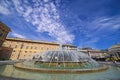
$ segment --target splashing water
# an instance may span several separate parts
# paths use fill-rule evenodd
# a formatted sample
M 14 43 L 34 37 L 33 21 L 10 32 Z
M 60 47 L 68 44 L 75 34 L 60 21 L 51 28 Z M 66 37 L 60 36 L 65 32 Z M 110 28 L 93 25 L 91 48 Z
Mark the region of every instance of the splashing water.
M 101 66 L 95 61 L 88 56 L 83 53 L 80 52 L 67 50 L 68 51 L 64 50 L 60 50 L 58 51 L 49 51 L 44 53 L 40 53 L 38 59 L 37 57 L 37 62 L 35 62 L 35 65 L 37 65 L 41 67 L 51 68 L 56 69 L 60 69 L 58 68 L 63 69 L 74 69 L 72 68 L 77 69 L 82 69 L 80 68 L 84 69 L 89 68 L 87 69 L 99 67 Z

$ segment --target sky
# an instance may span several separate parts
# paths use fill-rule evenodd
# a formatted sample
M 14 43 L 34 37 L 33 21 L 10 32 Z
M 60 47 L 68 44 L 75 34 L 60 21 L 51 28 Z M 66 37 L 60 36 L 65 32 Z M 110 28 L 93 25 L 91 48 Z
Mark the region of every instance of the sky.
M 75 45 L 80 48 L 83 47 L 91 47 L 95 49 L 106 49 L 120 42 L 120 0 L 0 0 L 0 21 L 4 23 L 9 27 L 11 28 L 12 32 L 8 33 L 8 37 L 16 37 L 28 39 L 44 41 L 61 43 L 64 44 L 71 44 Z

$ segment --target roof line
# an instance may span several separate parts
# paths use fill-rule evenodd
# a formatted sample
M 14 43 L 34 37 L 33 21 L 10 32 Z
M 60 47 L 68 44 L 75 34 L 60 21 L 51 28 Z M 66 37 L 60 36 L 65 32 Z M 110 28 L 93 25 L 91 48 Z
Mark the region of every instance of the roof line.
M 8 38 L 7 36 L 6 40 L 11 40 L 24 42 L 30 42 L 37 43 L 41 43 L 50 44 L 59 45 L 59 43 L 51 42 L 40 41 L 34 40 L 30 40 L 22 38 Z M 63 46 L 67 46 L 78 47 L 70 44 L 69 44 L 63 44 Z

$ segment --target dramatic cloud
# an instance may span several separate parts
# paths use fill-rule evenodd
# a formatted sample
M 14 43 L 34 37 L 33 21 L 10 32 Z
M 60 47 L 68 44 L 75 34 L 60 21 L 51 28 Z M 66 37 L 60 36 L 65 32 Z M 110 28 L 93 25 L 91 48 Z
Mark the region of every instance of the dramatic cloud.
M 40 0 L 34 0 L 32 1 L 33 5 L 32 6 L 29 4 L 31 3 L 26 0 L 25 1 L 23 0 L 24 1 L 18 0 L 20 1 L 14 0 L 12 0 L 16 10 L 20 15 L 24 17 L 26 21 L 32 23 L 35 27 L 36 25 L 37 29 L 36 31 L 41 33 L 46 32 L 48 32 L 48 35 L 54 38 L 60 43 L 72 43 L 74 39 L 74 35 L 70 34 L 66 29 L 64 25 L 61 23 L 59 14 L 57 10 L 56 6 L 52 1 L 48 0 L 40 1 L 42 0 L 38 1 Z M 56 2 L 57 6 L 59 4 L 59 0 L 57 0 Z
M 80 48 L 83 44 L 84 46 L 99 47 L 108 47 L 116 42 L 120 42 L 119 36 L 120 32 L 120 13 L 119 6 L 118 2 L 114 0 L 110 1 L 103 0 L 99 2 L 94 0 L 95 1 L 88 1 L 86 4 L 86 1 L 80 0 L 31 0 L 0 0 L 0 21 L 4 22 L 7 25 L 14 31 L 9 34 L 10 37 L 12 37 L 14 32 L 23 36 L 27 36 L 28 39 L 41 40 L 53 41 L 61 43 L 73 43 L 74 45 L 78 45 Z M 107 46 L 102 46 L 102 44 L 107 44 Z
M 99 33 L 99 36 L 104 36 L 106 34 L 110 33 L 114 33 L 114 31 L 116 31 L 120 29 L 120 16 L 115 16 L 113 17 L 103 17 L 97 18 L 89 23 L 88 24 L 89 27 L 88 28 L 89 30 L 88 35 L 92 37 L 97 36 L 98 36 Z M 91 30 L 92 32 L 93 33 L 90 32 Z M 90 33 L 91 33 L 91 34 L 90 35 Z
M 0 13 L 6 15 L 10 14 L 10 11 L 9 11 L 7 2 L 4 2 L 0 1 Z
M 85 22 L 87 23 L 85 24 L 84 23 L 84 21 L 82 22 L 81 20 L 81 24 L 84 24 L 85 25 L 82 25 L 83 26 L 85 27 L 78 28 L 76 29 L 80 29 L 79 32 L 83 35 L 80 35 L 81 39 L 80 41 L 81 41 L 79 45 L 80 46 L 84 45 L 89 46 L 95 47 L 96 46 L 95 43 L 96 45 L 99 41 L 103 41 L 101 40 L 108 38 L 106 39 L 111 39 L 111 34 L 113 34 L 120 29 L 120 16 L 115 16 L 113 17 L 102 17 L 96 18 L 92 21 Z
M 69 33 L 69 32 L 70 31 L 66 30 L 65 25 L 61 23 L 59 14 L 56 6 L 60 6 L 59 5 L 60 0 L 53 1 L 49 0 L 31 0 L 33 1 L 25 0 L 13 0 L 10 2 L 6 0 L 2 1 L 1 2 L 0 9 L 0 13 L 5 14 L 10 14 L 10 12 L 15 11 L 13 12 L 17 11 L 18 12 L 20 16 L 24 17 L 24 19 L 28 22 L 32 23 L 37 29 L 36 31 L 40 33 L 42 33 L 47 32 L 49 36 L 50 36 L 55 39 L 60 43 L 72 43 L 74 39 L 74 35 Z M 11 6 L 11 3 L 13 7 L 8 7 Z
M 108 30 L 119 29 L 120 27 L 120 16 L 116 16 L 112 17 L 101 17 L 94 20 L 90 25 L 94 25 L 93 29 L 94 28 L 96 28 L 100 30 L 107 29 Z

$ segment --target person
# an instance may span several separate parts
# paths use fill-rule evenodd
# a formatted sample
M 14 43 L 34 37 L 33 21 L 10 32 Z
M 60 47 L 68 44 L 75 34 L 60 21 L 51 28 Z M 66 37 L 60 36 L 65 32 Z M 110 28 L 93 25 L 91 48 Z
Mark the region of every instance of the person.
M 60 62 L 58 62 L 58 67 L 60 67 Z
M 118 61 L 114 60 L 114 63 L 117 64 L 117 62 Z
M 34 55 L 32 59 L 33 59 L 34 61 L 35 57 Z
M 41 55 L 39 58 L 40 62 L 42 59 Z

